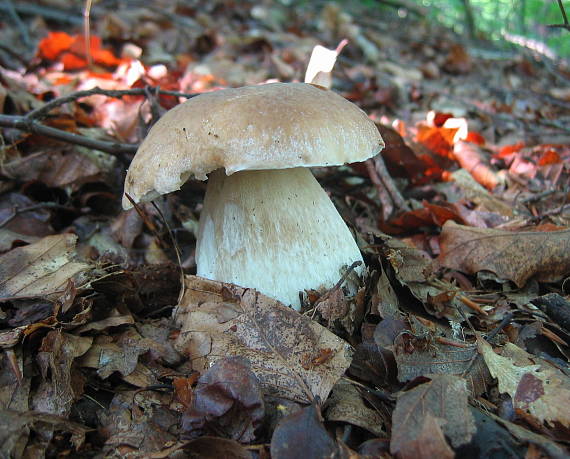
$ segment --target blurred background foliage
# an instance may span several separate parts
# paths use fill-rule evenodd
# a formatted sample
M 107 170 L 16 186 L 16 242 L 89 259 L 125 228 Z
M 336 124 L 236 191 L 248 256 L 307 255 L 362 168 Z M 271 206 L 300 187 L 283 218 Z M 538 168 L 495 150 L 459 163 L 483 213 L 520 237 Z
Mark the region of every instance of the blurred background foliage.
M 565 22 L 558 0 L 411 0 L 411 2 L 424 7 L 431 19 L 450 27 L 460 34 L 480 39 L 493 41 L 499 47 L 509 47 L 523 45 L 547 54 L 554 53 L 557 57 L 566 58 L 570 57 L 570 30 L 562 27 L 549 27 L 554 24 L 561 25 Z M 560 0 L 566 10 L 567 16 L 570 11 L 570 1 Z
M 402 17 L 418 7 L 427 19 L 441 24 L 452 29 L 463 37 L 490 42 L 499 49 L 510 49 L 522 46 L 532 49 L 553 58 L 561 58 L 566 59 L 570 57 L 570 25 L 566 24 L 567 28 L 561 27 L 566 22 L 560 7 L 560 3 L 565 7 L 566 15 L 570 16 L 570 1 L 565 0 L 372 0 L 363 0 L 370 7 L 385 4 L 391 8 L 400 5 L 399 13 Z M 353 2 L 350 0 L 345 0 L 345 5 Z M 555 24 L 559 27 L 551 27 Z

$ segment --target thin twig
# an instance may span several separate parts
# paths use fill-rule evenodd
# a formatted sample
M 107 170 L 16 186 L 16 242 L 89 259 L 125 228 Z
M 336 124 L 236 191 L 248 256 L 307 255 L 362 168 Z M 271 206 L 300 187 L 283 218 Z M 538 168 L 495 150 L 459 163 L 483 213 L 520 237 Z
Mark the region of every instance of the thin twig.
M 96 140 L 91 138 L 47 126 L 23 116 L 9 115 L 0 115 L 0 127 L 8 127 L 45 136 L 73 144 L 79 145 L 101 151 L 114 154 L 129 153 L 135 153 L 138 146 L 137 144 L 125 144 L 117 142 Z
M 85 55 L 87 59 L 87 64 L 89 69 L 91 69 L 93 64 L 91 49 L 91 42 L 90 21 L 90 17 L 92 4 L 92 0 L 86 0 L 85 5 L 83 12 L 83 26 L 85 46 Z
M 402 211 L 407 211 L 411 210 L 400 193 L 395 184 L 387 169 L 381 154 L 375 156 L 372 160 L 374 164 L 375 169 L 381 182 L 383 186 L 390 196 L 396 208 Z
M 184 98 L 192 98 L 197 94 L 191 94 L 174 91 L 164 90 L 157 87 L 134 88 L 119 90 L 110 90 L 97 87 L 87 90 L 83 90 L 74 92 L 65 96 L 62 96 L 52 100 L 41 107 L 31 111 L 26 116 L 27 118 L 40 120 L 46 117 L 50 111 L 57 107 L 61 106 L 79 99 L 96 95 L 102 95 L 114 98 L 121 98 L 127 96 L 147 96 L 149 89 L 155 90 L 158 94 L 167 95 Z
M 104 95 L 109 97 L 118 98 L 129 96 L 145 96 L 149 93 L 147 88 L 137 88 L 122 90 L 107 90 L 97 87 L 88 90 L 78 91 L 71 94 L 54 99 L 41 107 L 31 111 L 24 115 L 0 115 L 0 127 L 9 127 L 42 135 L 69 143 L 113 154 L 135 153 L 138 148 L 138 144 L 127 144 L 118 142 L 98 140 L 47 126 L 38 122 L 48 115 L 50 111 L 58 107 L 85 97 L 96 95 Z M 185 98 L 190 98 L 196 95 L 164 90 L 157 88 L 155 93 Z

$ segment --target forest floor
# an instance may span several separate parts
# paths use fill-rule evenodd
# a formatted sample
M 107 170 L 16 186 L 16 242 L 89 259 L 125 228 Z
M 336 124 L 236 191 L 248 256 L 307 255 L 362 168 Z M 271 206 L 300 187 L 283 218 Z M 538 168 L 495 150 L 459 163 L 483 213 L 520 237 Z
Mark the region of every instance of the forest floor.
M 0 123 L 1 131 L 0 213 L 0 449 L 2 457 L 80 456 L 285 458 L 308 457 L 569 457 L 570 427 L 570 66 L 527 48 L 495 49 L 489 44 L 469 45 L 454 33 L 423 20 L 420 7 L 339 6 L 322 2 L 209 2 L 99 2 L 92 6 L 88 40 L 81 9 L 63 10 L 67 2 L 47 1 L 2 3 L 0 25 Z M 337 287 L 325 292 L 309 291 L 300 313 L 242 287 L 195 277 L 195 238 L 206 184 L 191 180 L 179 191 L 124 212 L 120 206 L 126 169 L 150 126 L 168 109 L 201 92 L 273 81 L 302 81 L 314 46 L 334 48 L 346 39 L 332 72 L 332 88 L 362 108 L 374 120 L 387 145 L 382 153 L 368 162 L 313 170 L 357 238 L 368 270 L 354 296 Z

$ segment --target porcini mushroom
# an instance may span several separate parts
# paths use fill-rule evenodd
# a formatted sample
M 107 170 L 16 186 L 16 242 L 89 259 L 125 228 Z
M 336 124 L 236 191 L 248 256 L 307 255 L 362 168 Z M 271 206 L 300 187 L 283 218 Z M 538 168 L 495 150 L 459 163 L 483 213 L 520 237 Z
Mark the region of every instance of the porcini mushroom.
M 255 289 L 296 309 L 300 308 L 299 292 L 308 289 L 324 289 L 332 287 L 340 279 L 344 268 L 363 258 L 352 235 L 331 201 L 312 174 L 309 167 L 338 165 L 365 160 L 377 154 L 385 146 L 376 127 L 362 110 L 334 92 L 314 85 L 302 83 L 274 83 L 264 85 L 222 90 L 197 96 L 170 110 L 154 125 L 136 153 L 126 176 L 125 190 L 136 202 L 149 201 L 160 195 L 178 190 L 190 177 L 201 180 L 209 179 L 198 231 L 196 252 L 197 272 L 199 276 Z M 130 202 L 124 196 L 123 207 L 130 208 Z

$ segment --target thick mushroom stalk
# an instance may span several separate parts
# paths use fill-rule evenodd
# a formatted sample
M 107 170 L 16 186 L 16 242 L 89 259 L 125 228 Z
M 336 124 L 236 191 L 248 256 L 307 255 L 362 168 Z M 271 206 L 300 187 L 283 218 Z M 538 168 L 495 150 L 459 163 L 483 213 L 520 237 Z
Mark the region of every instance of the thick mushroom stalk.
M 301 307 L 299 292 L 308 289 L 330 288 L 337 283 L 346 268 L 362 257 L 352 235 L 328 196 L 307 167 L 276 170 L 244 171 L 228 176 L 220 169 L 210 175 L 199 227 L 197 246 L 197 275 L 208 278 L 250 287 L 297 309 Z

